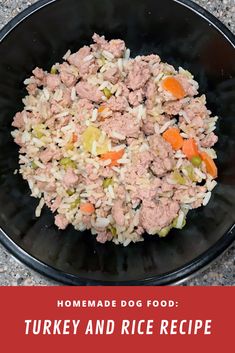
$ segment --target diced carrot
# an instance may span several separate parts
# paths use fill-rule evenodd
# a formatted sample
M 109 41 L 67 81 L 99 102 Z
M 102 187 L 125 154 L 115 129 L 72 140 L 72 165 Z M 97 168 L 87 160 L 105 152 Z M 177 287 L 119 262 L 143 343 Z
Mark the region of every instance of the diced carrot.
M 78 137 L 76 133 L 73 133 L 72 136 L 72 143 L 76 143 L 78 139 Z
M 90 214 L 94 213 L 95 209 L 93 204 L 88 202 L 87 203 L 83 203 L 80 205 L 80 209 L 83 213 Z
M 114 166 L 118 167 L 116 166 L 119 166 L 119 162 L 118 164 L 117 160 L 112 160 L 110 164 L 109 165 L 110 167 Z
M 197 145 L 195 140 L 193 139 L 195 138 L 190 138 L 183 141 L 182 151 L 190 161 L 194 156 L 199 156 L 199 153 Z
M 217 168 L 215 163 L 211 157 L 205 152 L 200 152 L 200 155 L 206 166 L 207 173 L 211 175 L 213 178 L 217 178 L 218 174 Z
M 175 150 L 179 150 L 183 145 L 184 140 L 183 139 L 178 129 L 174 127 L 171 127 L 164 132 L 162 136 L 167 142 L 171 144 L 172 148 Z
M 100 107 L 99 105 L 98 112 L 98 113 L 102 113 L 105 109 L 106 108 L 105 105 L 101 105 Z
M 186 93 L 183 87 L 179 81 L 175 78 L 172 76 L 170 76 L 163 79 L 162 84 L 163 88 L 168 91 L 178 99 L 182 99 L 186 94 Z
M 107 118 L 101 113 L 103 113 L 105 109 L 106 109 L 108 108 L 104 105 L 100 105 L 102 106 L 99 106 L 98 111 L 99 116 L 98 117 L 99 122 L 100 121 L 103 121 Z
M 101 159 L 104 160 L 109 160 L 110 158 L 111 162 L 109 165 L 110 166 L 117 166 L 120 164 L 117 161 L 122 158 L 122 157 L 124 153 L 124 149 L 122 149 L 118 151 L 110 151 L 105 153 L 101 155 Z

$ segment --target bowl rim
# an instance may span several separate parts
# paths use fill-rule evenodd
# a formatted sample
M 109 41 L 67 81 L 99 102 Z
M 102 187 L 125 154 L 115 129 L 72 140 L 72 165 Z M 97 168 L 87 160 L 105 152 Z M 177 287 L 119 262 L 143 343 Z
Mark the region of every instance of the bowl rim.
M 235 223 L 231 228 L 226 231 L 221 238 L 216 241 L 210 248 L 186 264 L 174 270 L 160 275 L 148 276 L 142 279 L 132 280 L 109 280 L 104 281 L 91 279 L 64 272 L 49 265 L 39 260 L 31 255 L 18 245 L 0 228 L 0 241 L 5 247 L 16 259 L 21 261 L 25 265 L 39 273 L 51 279 L 67 285 L 115 285 L 119 286 L 130 285 L 177 285 L 187 280 L 206 268 L 226 250 L 232 245 L 235 239 Z M 174 2 L 189 9 L 206 21 L 222 34 L 222 35 L 235 49 L 235 35 L 217 18 L 199 5 L 189 0 L 171 0 Z M 34 13 L 59 0 L 39 0 L 21 12 L 6 24 L 0 31 L 0 44 L 8 34 L 22 22 Z

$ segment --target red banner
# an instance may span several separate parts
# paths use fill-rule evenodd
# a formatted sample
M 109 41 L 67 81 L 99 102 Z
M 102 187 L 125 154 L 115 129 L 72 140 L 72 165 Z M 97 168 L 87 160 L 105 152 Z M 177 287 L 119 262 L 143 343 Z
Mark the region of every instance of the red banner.
M 221 352 L 221 347 L 225 353 L 233 350 L 234 340 L 234 287 L 70 287 L 1 287 L 0 322 L 1 339 L 0 343 L 1 351 L 9 353 L 18 351 L 34 353 L 41 352 L 67 352 L 70 348 L 74 351 L 97 352 L 143 352 L 144 350 L 170 352 L 175 351 L 180 352 Z

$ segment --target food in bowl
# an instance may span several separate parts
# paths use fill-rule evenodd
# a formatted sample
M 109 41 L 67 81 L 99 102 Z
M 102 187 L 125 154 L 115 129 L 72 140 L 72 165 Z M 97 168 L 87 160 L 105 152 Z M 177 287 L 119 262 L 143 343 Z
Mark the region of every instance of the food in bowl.
M 90 229 L 98 241 L 103 243 L 109 241 L 126 246 L 131 242 L 142 241 L 144 233 L 165 237 L 173 227 L 180 229 L 185 226 L 187 211 L 208 204 L 213 189 L 216 185 L 217 169 L 215 162 L 216 153 L 212 147 L 217 141 L 217 137 L 214 133 L 217 117 L 213 117 L 207 108 L 205 95 L 198 96 L 198 85 L 191 73 L 181 67 L 177 70 L 172 66 L 161 61 L 160 57 L 154 54 L 130 58 L 130 51 L 120 39 L 107 40 L 102 36 L 93 34 L 94 43 L 83 47 L 73 54 L 69 51 L 65 54 L 63 64 L 55 63 L 49 72 L 37 67 L 33 71 L 33 75 L 25 81 L 28 94 L 23 100 L 24 108 L 22 112 L 16 113 L 12 124 L 16 129 L 11 133 L 19 147 L 19 172 L 29 185 L 32 196 L 40 199 L 35 215 L 40 216 L 43 206 L 47 205 L 55 215 L 55 223 L 59 229 L 65 229 L 70 223 L 78 230 Z

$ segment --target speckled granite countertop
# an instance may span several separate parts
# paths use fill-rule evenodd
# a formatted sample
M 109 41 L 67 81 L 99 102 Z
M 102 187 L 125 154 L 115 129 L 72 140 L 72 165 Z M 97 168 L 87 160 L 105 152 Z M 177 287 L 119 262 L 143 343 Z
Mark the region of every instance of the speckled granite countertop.
M 20 285 L 56 285 L 58 284 L 40 275 L 23 265 L 17 260 L 14 258 L 0 245 L 0 286 L 9 285 L 17 286 Z M 194 278 L 185 282 L 184 285 L 235 285 L 235 243 L 231 248 L 214 263 L 202 273 L 198 275 Z M 225 23 L 232 32 L 235 33 L 235 0 L 214 0 L 210 1 L 206 0 L 198 0 L 194 1 L 208 10 Z M 23 9 L 36 2 L 35 0 L 28 1 L 24 0 L 0 0 L 0 28 Z

